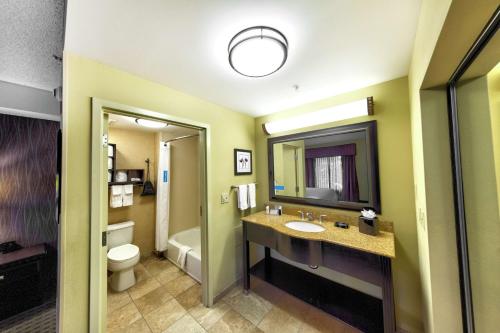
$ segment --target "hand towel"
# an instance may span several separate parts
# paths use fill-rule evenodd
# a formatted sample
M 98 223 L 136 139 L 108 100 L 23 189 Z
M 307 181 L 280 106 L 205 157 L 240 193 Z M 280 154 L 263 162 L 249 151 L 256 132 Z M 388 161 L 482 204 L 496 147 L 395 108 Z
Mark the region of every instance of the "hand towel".
M 123 194 L 123 206 L 129 206 L 133 205 L 133 185 L 131 184 L 127 184 L 129 185 L 124 185 Z
M 121 185 L 115 185 L 111 186 L 111 194 L 114 195 L 122 195 L 123 193 L 123 186 Z
M 119 185 L 113 185 L 112 187 L 111 185 L 110 198 L 110 206 L 111 208 L 115 208 L 122 207 L 123 205 L 123 186 Z
M 255 208 L 256 206 L 256 184 L 254 183 L 250 183 L 252 184 L 248 184 L 248 204 L 250 208 Z
M 188 246 L 184 245 L 181 245 L 179 249 L 179 252 L 177 260 L 177 264 L 184 270 L 186 265 L 186 261 L 187 253 L 191 251 L 193 249 Z
M 243 211 L 244 210 L 248 209 L 248 185 L 239 185 L 238 188 L 238 208 Z
M 123 193 L 126 194 L 133 194 L 133 185 L 131 184 L 127 184 L 129 185 L 124 185 L 124 188 Z

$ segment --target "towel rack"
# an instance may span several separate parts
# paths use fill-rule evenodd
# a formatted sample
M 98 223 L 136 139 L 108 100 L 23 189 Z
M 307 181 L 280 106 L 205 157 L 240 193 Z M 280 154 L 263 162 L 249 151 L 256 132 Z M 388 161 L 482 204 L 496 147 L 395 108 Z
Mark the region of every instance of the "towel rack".
M 231 185 L 230 189 L 231 187 L 231 191 L 233 189 L 237 190 L 239 187 L 239 185 Z M 259 184 L 255 183 L 253 183 L 257 186 Z

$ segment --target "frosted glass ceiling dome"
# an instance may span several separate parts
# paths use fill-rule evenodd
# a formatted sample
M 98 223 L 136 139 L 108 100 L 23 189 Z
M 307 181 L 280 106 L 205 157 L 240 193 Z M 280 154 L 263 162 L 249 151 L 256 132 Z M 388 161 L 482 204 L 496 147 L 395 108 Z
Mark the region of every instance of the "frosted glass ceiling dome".
M 286 63 L 288 52 L 288 42 L 285 36 L 279 31 L 273 28 L 262 26 L 255 26 L 243 30 L 236 34 L 228 44 L 229 62 L 232 68 L 240 74 L 249 77 L 262 77 L 270 75 L 280 69 Z

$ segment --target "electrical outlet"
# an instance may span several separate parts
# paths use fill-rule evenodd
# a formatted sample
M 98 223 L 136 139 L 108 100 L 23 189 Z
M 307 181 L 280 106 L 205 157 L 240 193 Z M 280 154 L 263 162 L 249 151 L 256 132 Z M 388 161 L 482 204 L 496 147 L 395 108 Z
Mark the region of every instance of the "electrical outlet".
M 227 192 L 223 192 L 221 195 L 221 204 L 224 204 L 229 203 L 229 193 Z

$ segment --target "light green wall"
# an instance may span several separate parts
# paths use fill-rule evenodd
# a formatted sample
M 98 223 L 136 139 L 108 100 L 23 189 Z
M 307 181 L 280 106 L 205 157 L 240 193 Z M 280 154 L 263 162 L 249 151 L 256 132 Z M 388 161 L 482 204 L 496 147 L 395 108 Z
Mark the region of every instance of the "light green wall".
M 492 130 L 493 142 L 493 149 L 494 155 L 497 185 L 497 193 L 500 193 L 500 63 L 487 74 L 488 88 L 488 92 L 490 112 Z M 499 208 L 500 206 L 500 194 L 499 197 Z
M 411 110 L 411 126 L 413 157 L 414 183 L 419 259 L 422 288 L 423 318 L 426 332 L 462 332 L 460 301 L 453 207 L 446 101 L 445 89 L 437 90 L 421 91 L 421 87 L 426 74 L 439 37 L 452 2 L 451 0 L 423 0 L 421 7 L 409 73 L 409 90 Z
M 236 280 L 242 255 L 236 249 L 241 243 L 239 230 L 240 222 L 233 190 L 230 204 L 220 205 L 220 193 L 230 191 L 230 185 L 255 182 L 255 175 L 235 177 L 233 169 L 233 148 L 255 149 L 255 130 L 253 118 L 224 108 L 102 64 L 66 52 L 64 59 L 63 146 L 63 157 L 61 243 L 61 332 L 88 332 L 89 282 L 90 182 L 91 118 L 91 96 L 198 121 L 210 125 L 212 134 L 210 139 L 212 160 L 211 173 L 207 176 L 211 179 L 212 191 L 208 194 L 212 203 L 208 235 L 211 246 L 210 253 L 210 279 L 212 292 L 216 295 Z
M 462 169 L 465 209 L 467 229 L 469 260 L 474 311 L 475 325 L 477 332 L 491 332 L 498 330 L 500 307 L 500 284 L 498 280 L 500 269 L 498 254 L 500 253 L 500 226 L 499 205 L 497 189 L 497 180 L 493 142 L 492 123 L 488 93 L 488 83 L 485 75 L 459 84 L 457 88 L 457 104 L 460 136 Z
M 420 286 L 413 185 L 412 158 L 410 127 L 410 119 L 407 77 L 390 81 L 281 112 L 264 117 L 257 118 L 255 123 L 256 143 L 256 165 L 259 186 L 258 191 L 259 205 L 269 200 L 268 194 L 267 137 L 263 132 L 261 127 L 262 123 L 272 120 L 305 113 L 367 97 L 373 95 L 375 106 L 375 115 L 364 117 L 302 129 L 300 131 L 312 130 L 372 120 L 377 120 L 382 214 L 382 218 L 394 222 L 396 241 L 396 258 L 393 263 L 397 325 L 410 332 L 419 332 L 423 331 L 421 309 L 421 293 Z M 340 211 L 344 214 L 359 215 L 359 212 Z M 294 131 L 278 134 L 282 135 L 299 132 Z

